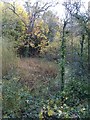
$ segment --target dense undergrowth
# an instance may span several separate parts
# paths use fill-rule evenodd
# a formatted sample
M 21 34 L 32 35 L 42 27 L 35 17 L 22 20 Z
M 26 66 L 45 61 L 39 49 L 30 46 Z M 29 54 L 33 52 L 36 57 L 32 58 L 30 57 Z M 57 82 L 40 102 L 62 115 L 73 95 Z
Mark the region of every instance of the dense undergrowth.
M 88 118 L 88 85 L 86 82 L 82 82 L 81 80 L 72 79 L 70 83 L 69 82 L 62 93 L 60 90 L 57 90 L 57 92 L 49 88 L 48 90 L 47 87 L 42 88 L 43 86 L 41 88 L 41 92 L 40 89 L 37 89 L 37 93 L 33 92 L 30 91 L 27 87 L 28 86 L 22 85 L 19 81 L 20 77 L 13 77 L 9 80 L 7 80 L 3 79 L 3 118 L 29 118 L 40 118 L 40 119 L 44 118 L 50 120 L 48 119 L 54 118 L 52 119 L 65 118 Z M 52 87 L 54 88 L 54 84 Z M 44 91 L 46 92 L 43 92 Z

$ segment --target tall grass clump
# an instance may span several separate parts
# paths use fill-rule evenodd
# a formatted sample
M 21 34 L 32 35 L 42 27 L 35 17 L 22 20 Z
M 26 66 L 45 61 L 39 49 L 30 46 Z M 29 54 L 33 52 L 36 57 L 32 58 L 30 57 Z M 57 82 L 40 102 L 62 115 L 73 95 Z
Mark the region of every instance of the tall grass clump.
M 6 75 L 11 71 L 12 73 L 13 69 L 14 71 L 17 65 L 17 59 L 15 51 L 14 46 L 13 40 L 11 40 L 7 38 L 3 37 L 2 40 L 2 76 Z

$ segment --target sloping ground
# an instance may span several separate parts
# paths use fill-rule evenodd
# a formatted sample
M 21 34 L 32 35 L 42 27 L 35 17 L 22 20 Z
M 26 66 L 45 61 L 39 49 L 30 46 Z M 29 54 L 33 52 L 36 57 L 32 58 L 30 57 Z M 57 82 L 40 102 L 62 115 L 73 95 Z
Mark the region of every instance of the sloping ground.
M 18 62 L 18 73 L 20 76 L 20 81 L 23 85 L 27 85 L 31 91 L 32 90 L 35 89 L 40 86 L 46 84 L 44 85 L 48 85 L 51 79 L 55 79 L 58 73 L 58 68 L 56 64 L 55 63 L 46 61 L 42 59 L 36 58 L 23 58 L 22 60 L 21 58 Z

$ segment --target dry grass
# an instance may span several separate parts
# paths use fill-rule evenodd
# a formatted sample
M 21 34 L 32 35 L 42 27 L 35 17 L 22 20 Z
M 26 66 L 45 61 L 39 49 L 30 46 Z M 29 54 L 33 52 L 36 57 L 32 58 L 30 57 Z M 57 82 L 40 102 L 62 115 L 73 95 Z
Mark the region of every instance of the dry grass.
M 37 58 L 23 58 L 25 59 L 20 59 L 18 62 L 18 72 L 20 76 L 21 79 L 20 80 L 21 83 L 28 86 L 30 89 L 31 90 L 32 90 L 43 84 L 46 84 L 47 85 L 49 81 L 49 79 L 53 79 L 52 78 L 54 79 L 57 75 L 58 71 L 58 67 L 53 62 L 49 62 L 41 60 Z

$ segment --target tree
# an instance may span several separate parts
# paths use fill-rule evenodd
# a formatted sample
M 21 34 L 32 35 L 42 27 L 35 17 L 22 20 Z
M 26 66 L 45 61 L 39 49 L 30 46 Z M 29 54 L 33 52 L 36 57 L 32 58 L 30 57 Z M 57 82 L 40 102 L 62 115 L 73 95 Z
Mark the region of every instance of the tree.
M 87 19 L 88 24 L 87 22 L 88 26 L 86 27 L 88 27 L 87 31 L 88 37 L 88 70 L 90 75 L 90 1 L 88 4 L 88 21 Z
M 59 33 L 59 25 L 58 18 L 52 11 L 48 11 L 44 13 L 42 17 L 44 21 L 48 26 L 49 31 L 47 36 L 50 42 L 54 41 L 55 37 L 55 36 L 57 33 L 58 31 Z
M 29 1 L 25 2 L 25 6 L 27 15 L 27 21 L 24 20 L 23 15 L 22 17 L 19 13 L 18 15 L 18 12 L 16 8 L 16 4 L 15 2 L 11 3 L 6 3 L 10 6 L 7 7 L 20 19 L 18 20 L 21 20 L 25 27 L 25 31 L 26 29 L 24 36 L 23 34 L 24 38 L 23 37 L 19 39 L 24 39 L 23 41 L 23 45 L 19 46 L 18 50 L 23 51 L 23 54 L 25 50 L 27 55 L 26 56 L 31 56 L 29 55 L 28 54 L 32 51 L 37 53 L 37 52 L 39 53 L 41 48 L 40 44 L 43 43 L 40 41 L 42 41 L 41 39 L 45 38 L 46 41 L 46 38 L 44 37 L 38 38 L 38 34 L 39 35 L 41 31 L 37 31 L 39 32 L 36 34 L 35 33 L 35 25 L 37 21 L 42 15 L 45 11 L 46 11 L 51 7 L 55 6 L 56 4 L 56 2 L 54 6 L 52 3 L 53 2 L 47 2 L 43 4 L 42 5 L 40 1 L 38 1 L 33 4 L 30 4 L 32 3 L 28 0 Z M 34 44 L 32 47 L 33 42 Z
M 61 91 L 63 91 L 64 90 L 65 78 L 64 79 L 65 75 L 65 52 L 66 48 L 65 43 L 65 39 L 66 27 L 69 21 L 68 20 L 67 15 L 63 22 L 62 33 L 61 46 Z
M 13 37 L 15 40 L 16 42 L 18 39 L 25 30 L 25 27 L 22 21 L 9 9 L 8 10 L 9 5 L 4 3 L 3 2 L 2 13 L 2 32 L 3 36 L 9 37 Z M 17 9 L 18 14 L 22 14 L 20 12 L 20 9 L 22 10 L 24 9 L 20 7 L 19 9 Z M 23 11 L 22 16 L 25 20 L 26 18 L 25 11 L 24 13 Z
M 42 5 L 40 1 L 38 1 L 33 4 L 30 4 L 32 3 L 28 0 L 29 1 L 26 1 L 24 6 L 25 6 L 28 18 L 28 23 L 26 23 L 26 22 L 21 15 L 18 14 L 16 7 L 16 3 L 15 2 L 11 3 L 6 3 L 10 5 L 9 6 L 8 8 L 15 14 L 19 17 L 19 18 L 25 25 L 28 33 L 33 31 L 34 26 L 36 18 L 37 19 L 38 18 L 46 11 L 51 7 L 53 7 L 57 4 L 59 3 L 55 3 L 55 5 L 52 4 L 52 2 L 47 2 L 43 4 Z
M 72 17 L 76 19 L 79 24 L 79 25 L 83 30 L 82 29 L 82 34 L 81 49 L 81 58 L 82 60 L 83 50 L 84 37 L 85 33 L 86 33 L 88 40 L 88 69 L 90 72 L 90 31 L 88 27 L 89 19 L 88 13 L 86 12 L 87 13 L 83 13 L 80 11 L 82 6 L 82 2 L 80 1 L 76 1 L 72 2 L 64 2 L 64 5 L 67 10 Z

